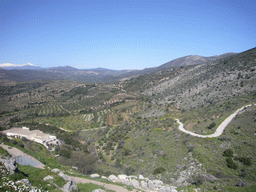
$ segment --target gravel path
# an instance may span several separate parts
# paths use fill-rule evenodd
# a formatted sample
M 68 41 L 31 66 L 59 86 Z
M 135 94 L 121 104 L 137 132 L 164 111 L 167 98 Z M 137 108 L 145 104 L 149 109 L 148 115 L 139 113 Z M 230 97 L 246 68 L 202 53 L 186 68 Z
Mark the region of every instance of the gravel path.
M 245 106 L 237 110 L 227 118 L 221 123 L 213 134 L 207 135 L 202 135 L 194 133 L 185 129 L 184 128 L 183 122 L 182 124 L 179 120 L 180 119 L 176 119 L 176 120 L 179 125 L 179 130 L 185 133 L 189 134 L 193 136 L 204 138 L 208 138 L 217 137 L 221 135 L 226 127 L 232 120 L 237 114 L 246 108 L 252 106 L 252 104 Z
M 108 128 L 105 126 L 105 127 L 101 127 L 89 129 L 85 129 L 81 131 L 88 131 L 95 130 Z
M 104 187 L 105 189 L 112 190 L 118 192 L 129 192 L 128 190 L 120 186 L 115 185 L 111 184 L 108 184 L 101 182 L 88 179 L 75 177 L 70 177 L 77 183 L 90 183 L 98 185 Z

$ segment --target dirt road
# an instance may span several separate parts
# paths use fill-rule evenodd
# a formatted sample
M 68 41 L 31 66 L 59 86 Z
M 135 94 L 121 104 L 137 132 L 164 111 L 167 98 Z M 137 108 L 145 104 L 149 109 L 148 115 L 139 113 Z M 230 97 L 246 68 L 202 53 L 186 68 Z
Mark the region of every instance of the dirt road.
M 237 114 L 246 108 L 252 106 L 252 104 L 245 106 L 237 110 L 223 121 L 218 127 L 214 133 L 209 135 L 202 135 L 194 133 L 185 129 L 184 128 L 183 122 L 182 124 L 179 120 L 180 119 L 176 119 L 176 120 L 179 125 L 179 130 L 185 133 L 189 134 L 193 136 L 204 138 L 206 138 L 217 137 L 221 135 L 226 127 L 232 120 Z
M 106 189 L 112 190 L 118 192 L 129 192 L 128 190 L 120 186 L 115 185 L 111 184 L 108 184 L 97 181 L 86 179 L 85 178 L 71 177 L 76 183 L 90 183 L 98 185 L 104 187 Z

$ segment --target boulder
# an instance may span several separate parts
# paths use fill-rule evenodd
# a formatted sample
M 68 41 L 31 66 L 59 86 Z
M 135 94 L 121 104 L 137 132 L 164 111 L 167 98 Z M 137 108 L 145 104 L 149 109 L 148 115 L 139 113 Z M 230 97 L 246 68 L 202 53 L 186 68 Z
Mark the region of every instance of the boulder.
M 53 177 L 49 175 L 43 178 L 45 179 L 42 180 L 46 181 L 49 180 L 53 180 Z
M 155 190 L 155 186 L 153 182 L 154 181 L 149 180 L 148 185 L 149 190 L 155 191 L 153 190 Z
M 109 181 L 115 182 L 119 179 L 114 175 L 110 175 L 108 178 Z
M 107 177 L 105 176 L 100 177 L 103 179 L 107 179 Z
M 57 173 L 62 172 L 58 169 L 54 169 L 50 172 Z
M 126 185 L 131 185 L 130 181 L 128 176 L 123 174 L 124 175 L 118 175 L 118 180 L 116 180 L 116 182 L 120 182 Z
M 178 191 L 174 188 L 176 187 L 171 187 L 163 186 L 165 187 L 161 187 L 159 191 L 160 192 L 176 192 Z
M 164 183 L 160 180 L 153 180 L 153 182 L 155 186 L 155 187 L 160 188 L 163 184 Z
M 161 187 L 159 191 L 160 192 L 171 192 L 171 189 L 168 187 Z
M 71 177 L 70 177 L 66 175 L 62 172 L 59 172 L 58 176 L 62 177 L 65 181 L 71 181 L 72 180 Z
M 78 188 L 75 182 L 71 180 L 70 180 L 63 186 L 62 191 L 65 192 L 78 191 Z
M 92 178 L 96 178 L 100 177 L 100 175 L 96 173 L 97 174 L 91 174 L 90 177 Z
M 127 176 L 128 178 L 133 179 L 137 179 L 137 177 L 135 176 Z
M 138 178 L 142 180 L 146 179 L 141 175 L 140 174 Z
M 101 189 L 97 189 L 93 191 L 91 192 L 106 192 L 106 191 Z
M 139 182 L 136 180 L 131 180 L 130 183 L 132 187 L 133 185 L 133 187 L 138 189 L 140 186 Z
M 13 175 L 15 171 L 17 171 L 18 170 L 17 165 L 15 159 L 11 158 L 9 159 L 4 160 L 4 165 L 11 176 L 12 175 Z
M 170 188 L 171 192 L 178 192 L 176 189 L 176 187 L 172 186 L 170 186 Z
M 141 188 L 145 190 L 149 189 L 148 188 L 147 182 L 143 181 L 141 181 Z
M 125 174 L 121 175 L 118 175 L 118 179 L 121 180 L 127 180 L 127 175 L 123 175 Z

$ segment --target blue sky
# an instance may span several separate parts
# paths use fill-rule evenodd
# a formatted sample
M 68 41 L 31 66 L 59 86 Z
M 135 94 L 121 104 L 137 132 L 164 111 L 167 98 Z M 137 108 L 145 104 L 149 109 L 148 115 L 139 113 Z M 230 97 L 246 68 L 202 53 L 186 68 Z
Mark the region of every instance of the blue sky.
M 0 0 L 0 63 L 8 63 L 19 64 L 30 63 L 43 67 L 64 66 L 68 65 L 79 68 L 95 68 L 100 67 L 112 69 L 141 69 L 149 67 L 155 67 L 174 59 L 188 55 L 194 55 L 209 56 L 222 54 L 228 52 L 240 52 L 256 47 L 256 5 L 255 0 L 248 1 L 224 0 L 139 0 L 68 0 Z

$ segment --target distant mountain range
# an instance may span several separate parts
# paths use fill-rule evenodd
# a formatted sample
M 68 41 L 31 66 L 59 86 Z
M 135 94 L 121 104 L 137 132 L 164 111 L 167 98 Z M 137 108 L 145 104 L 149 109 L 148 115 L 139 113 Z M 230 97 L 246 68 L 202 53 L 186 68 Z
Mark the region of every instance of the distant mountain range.
M 214 61 L 222 58 L 229 57 L 237 53 L 226 53 L 221 55 L 216 56 L 206 57 L 195 55 L 191 55 L 179 58 L 166 63 L 157 67 L 150 68 L 146 68 L 142 70 L 114 70 L 102 68 L 86 69 L 79 69 L 69 66 L 60 66 L 56 67 L 46 68 L 39 67 L 29 63 L 20 65 L 12 64 L 8 63 L 0 64 L 1 71 L 0 80 L 22 81 L 37 80 L 37 79 L 52 80 L 69 79 L 86 82 L 95 82 L 93 83 L 102 82 L 112 82 L 124 78 L 128 78 L 135 77 L 147 74 L 169 68 L 175 67 L 179 67 L 191 65 L 196 65 Z
M 0 68 L 2 68 L 6 70 L 14 70 L 12 69 L 25 70 L 27 69 L 32 70 L 40 70 L 44 68 L 40 67 L 39 67 L 29 63 L 25 64 L 17 65 L 19 64 L 3 63 L 5 64 L 0 64 Z

